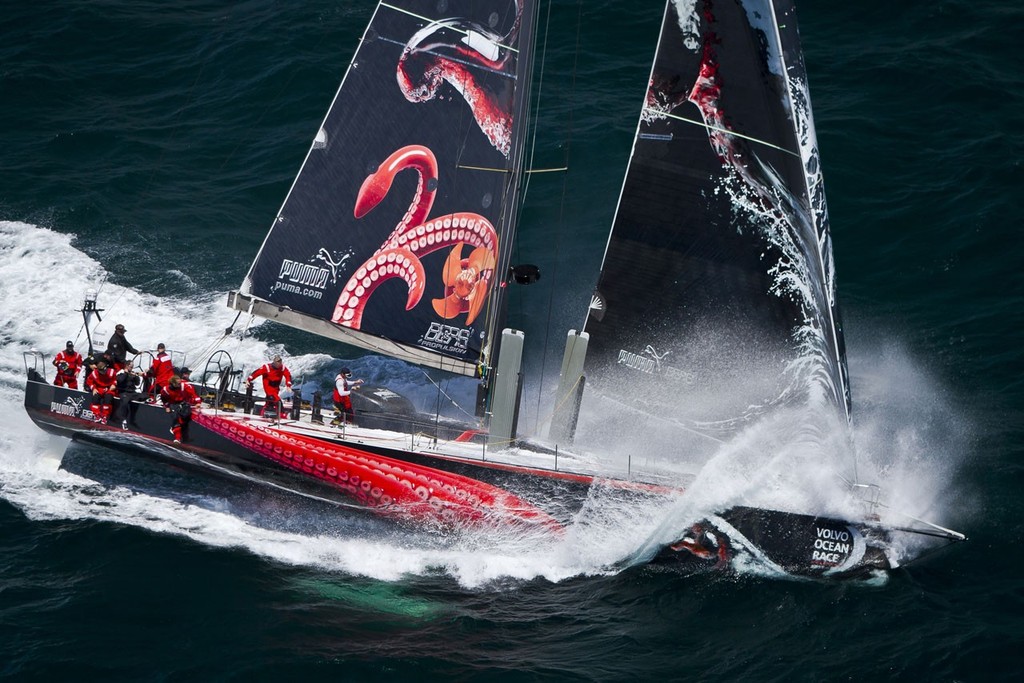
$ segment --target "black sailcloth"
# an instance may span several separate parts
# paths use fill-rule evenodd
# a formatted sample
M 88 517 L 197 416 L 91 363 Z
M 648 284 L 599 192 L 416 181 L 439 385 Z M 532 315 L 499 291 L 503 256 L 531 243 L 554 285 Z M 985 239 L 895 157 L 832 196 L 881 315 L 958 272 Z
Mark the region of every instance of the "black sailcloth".
M 668 2 L 652 73 L 598 286 L 600 309 L 592 309 L 586 328 L 591 337 L 587 376 L 601 394 L 614 397 L 624 408 L 729 432 L 775 406 L 814 403 L 849 419 L 844 345 L 836 307 L 828 221 L 806 80 L 792 4 L 784 0 L 709 0 L 702 2 Z
M 533 3 L 529 0 L 449 1 L 403 0 L 379 4 L 300 171 L 232 306 L 387 354 L 471 375 L 486 346 L 486 332 L 494 305 L 491 294 L 506 271 L 520 168 L 532 42 Z

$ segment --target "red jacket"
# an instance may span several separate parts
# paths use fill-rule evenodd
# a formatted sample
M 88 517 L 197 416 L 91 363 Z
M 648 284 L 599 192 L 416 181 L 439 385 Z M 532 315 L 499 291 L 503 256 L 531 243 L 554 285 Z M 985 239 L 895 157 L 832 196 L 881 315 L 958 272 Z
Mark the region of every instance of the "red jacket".
M 114 390 L 116 379 L 116 372 L 110 365 L 101 370 L 95 367 L 89 375 L 85 382 L 86 388 L 98 391 L 100 393 L 106 393 Z
M 77 375 L 83 366 L 83 357 L 77 352 L 73 350 L 70 354 L 65 350 L 56 354 L 53 360 L 53 365 L 59 368 L 62 361 L 68 363 L 68 369 L 60 372 L 61 374 L 70 375 Z
M 149 376 L 154 378 L 156 384 L 162 387 L 166 386 L 174 373 L 172 360 L 170 355 L 165 352 L 161 352 L 154 357 L 151 367 L 148 372 Z
M 280 386 L 282 378 L 286 381 L 286 386 L 291 387 L 292 379 L 290 372 L 282 363 L 281 369 L 275 368 L 270 362 L 255 371 L 248 377 L 247 382 L 251 383 L 258 377 L 264 377 L 263 382 L 275 388 Z
M 161 391 L 161 400 L 164 405 L 171 405 L 183 403 L 188 403 L 194 405 L 200 404 L 201 400 L 196 393 L 192 385 L 183 381 L 179 388 L 176 389 L 170 386 L 165 386 Z

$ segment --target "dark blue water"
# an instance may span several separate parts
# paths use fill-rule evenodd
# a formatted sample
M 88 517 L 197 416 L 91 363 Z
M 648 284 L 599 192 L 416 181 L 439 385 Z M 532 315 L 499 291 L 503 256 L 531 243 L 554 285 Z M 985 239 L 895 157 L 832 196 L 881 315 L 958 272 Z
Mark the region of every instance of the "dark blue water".
M 899 494 L 915 512 L 968 533 L 971 542 L 918 560 L 879 585 L 798 583 L 756 574 L 684 576 L 647 567 L 611 570 L 601 563 L 596 539 L 583 539 L 572 556 L 421 538 L 368 519 L 136 462 L 126 456 L 45 436 L 24 417 L 22 351 L 35 346 L 51 353 L 79 331 L 73 313 L 86 287 L 100 287 L 107 321 L 124 320 L 136 345 L 164 340 L 196 355 L 232 321 L 222 294 L 240 282 L 292 180 L 373 8 L 368 3 L 187 2 L 24 3 L 5 9 L 0 45 L 0 211 L 0 396 L 7 421 L 0 434 L 0 677 L 30 680 L 920 680 L 1017 680 L 1024 637 L 1024 582 L 1020 568 L 1024 374 L 1020 217 L 1024 150 L 1024 79 L 1019 52 L 1024 10 L 999 1 L 803 3 L 800 21 L 827 190 L 850 359 L 856 430 L 865 474 Z M 568 174 L 535 174 L 529 188 L 518 258 L 541 265 L 545 279 L 513 302 L 512 319 L 533 338 L 580 323 L 610 223 L 661 18 L 661 4 L 594 2 L 552 8 L 534 167 L 570 166 Z M 279 347 L 310 377 L 328 371 L 330 355 L 414 389 L 414 379 L 343 347 L 270 326 L 232 343 L 231 353 L 249 365 Z M 539 419 L 541 396 L 527 392 L 526 421 Z M 537 346 L 547 368 L 562 348 Z

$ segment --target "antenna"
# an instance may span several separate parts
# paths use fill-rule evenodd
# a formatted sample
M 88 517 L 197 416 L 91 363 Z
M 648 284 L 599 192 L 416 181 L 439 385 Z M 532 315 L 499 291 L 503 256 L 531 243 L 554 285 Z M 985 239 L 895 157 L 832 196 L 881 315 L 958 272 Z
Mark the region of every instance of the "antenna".
M 82 307 L 80 310 L 83 316 L 84 325 L 88 344 L 88 354 L 92 355 L 94 351 L 92 339 L 92 331 L 90 325 L 92 316 L 95 316 L 98 321 L 102 323 L 102 318 L 100 314 L 104 309 L 97 308 L 97 300 L 98 294 L 96 290 L 88 289 L 85 293 Z

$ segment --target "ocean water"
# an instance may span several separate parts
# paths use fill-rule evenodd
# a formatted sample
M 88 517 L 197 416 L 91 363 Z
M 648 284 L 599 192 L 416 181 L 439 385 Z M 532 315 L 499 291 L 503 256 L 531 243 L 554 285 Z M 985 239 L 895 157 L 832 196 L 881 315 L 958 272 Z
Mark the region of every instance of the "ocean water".
M 826 186 L 847 336 L 861 477 L 882 483 L 905 511 L 968 533 L 970 542 L 921 557 L 884 581 L 854 584 L 803 582 L 758 573 L 682 575 L 649 567 L 617 567 L 649 520 L 636 510 L 608 510 L 561 545 L 528 547 L 520 539 L 424 538 L 367 517 L 204 478 L 43 434 L 23 414 L 24 351 L 35 347 L 52 354 L 69 338 L 82 341 L 76 310 L 87 287 L 99 288 L 106 334 L 120 320 L 138 347 L 164 341 L 196 358 L 233 322 L 224 293 L 239 284 L 292 180 L 373 8 L 369 2 L 111 2 L 20 4 L 4 12 L 0 57 L 0 395 L 0 677 L 16 680 L 1017 680 L 1024 668 L 1024 581 L 1021 577 L 1024 375 L 1020 216 L 1024 150 L 1024 77 L 1017 47 L 1024 9 L 994 0 L 893 3 L 805 3 L 798 8 Z M 544 280 L 512 301 L 511 321 L 534 339 L 579 323 L 603 251 L 662 15 L 660 2 L 556 3 L 550 15 L 534 168 L 569 165 L 569 173 L 532 176 L 517 257 L 541 265 Z M 315 383 L 343 362 L 428 404 L 436 398 L 426 379 L 394 364 L 266 324 L 224 344 L 238 363 L 251 367 L 276 349 L 288 353 L 292 370 Z M 543 416 L 543 379 L 527 387 L 523 413 L 527 425 Z M 533 372 L 548 375 L 562 348 L 537 343 Z

